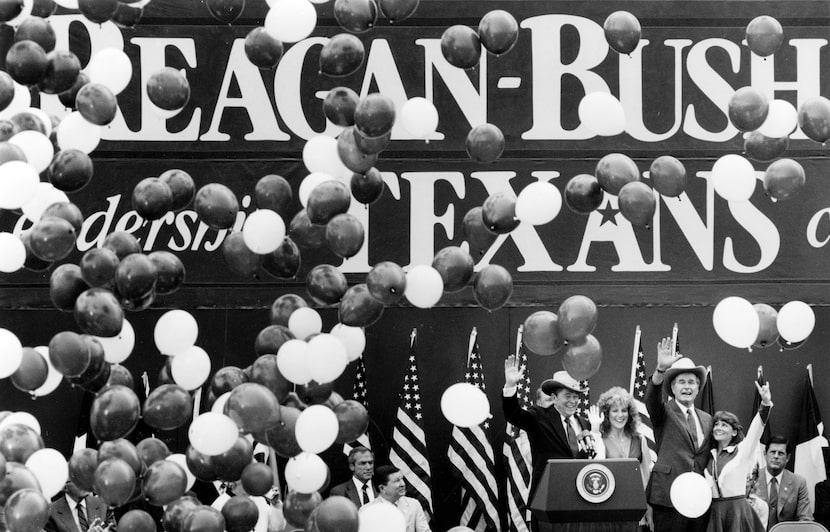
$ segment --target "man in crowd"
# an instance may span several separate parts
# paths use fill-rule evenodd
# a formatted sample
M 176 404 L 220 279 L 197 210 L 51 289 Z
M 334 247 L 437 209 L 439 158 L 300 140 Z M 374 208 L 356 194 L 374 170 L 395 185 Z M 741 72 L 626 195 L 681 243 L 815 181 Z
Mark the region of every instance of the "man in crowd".
M 358 508 L 373 501 L 377 496 L 377 492 L 372 485 L 372 477 L 374 473 L 374 455 L 372 451 L 364 447 L 355 447 L 350 452 L 348 458 L 349 469 L 352 471 L 352 476 L 349 480 L 334 487 L 330 490 L 330 495 L 342 496 L 351 500 Z
M 383 465 L 376 469 L 372 479 L 378 490 L 378 497 L 371 504 L 393 504 L 403 515 L 406 526 L 406 532 L 431 532 L 427 518 L 419 501 L 406 496 L 406 485 L 399 469 L 391 465 Z
M 809 508 L 809 495 L 805 479 L 801 476 L 786 470 L 785 467 L 791 457 L 787 439 L 781 435 L 775 435 L 770 438 L 765 455 L 767 467 L 759 476 L 757 490 L 757 495 L 767 502 L 769 508 L 768 529 L 778 522 L 789 521 L 805 521 L 812 520 Z
M 682 515 L 674 508 L 670 496 L 671 483 L 680 475 L 687 472 L 703 473 L 708 458 L 709 442 L 713 423 L 710 415 L 694 406 L 694 402 L 706 373 L 704 366 L 697 366 L 689 359 L 672 352 L 670 338 L 665 338 L 658 344 L 657 367 L 648 384 L 645 396 L 645 402 L 655 432 L 658 459 L 653 468 L 646 491 L 647 499 L 652 508 L 655 530 L 662 532 L 703 532 L 706 528 L 707 522 L 706 515 L 696 518 L 689 518 Z M 664 400 L 663 391 L 670 397 Z
M 83 490 L 74 484 L 71 480 L 67 480 L 64 490 L 51 504 L 49 520 L 44 528 L 45 532 L 102 532 L 108 525 L 113 531 L 115 528 L 114 521 L 108 513 L 108 506 L 103 500 L 87 491 Z

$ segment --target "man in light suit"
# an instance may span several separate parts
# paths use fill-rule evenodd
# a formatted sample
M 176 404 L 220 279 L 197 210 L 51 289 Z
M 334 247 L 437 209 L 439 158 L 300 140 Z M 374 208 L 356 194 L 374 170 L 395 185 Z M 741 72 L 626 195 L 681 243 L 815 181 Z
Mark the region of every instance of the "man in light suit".
M 683 516 L 674 508 L 670 496 L 671 483 L 681 474 L 691 472 L 702 474 L 707 463 L 711 432 L 713 423 L 710 415 L 694 406 L 694 402 L 706 373 L 704 366 L 697 366 L 689 359 L 672 352 L 670 338 L 664 338 L 658 345 L 657 368 L 648 383 L 645 395 L 645 403 L 655 432 L 658 458 L 653 467 L 646 491 L 647 499 L 652 508 L 655 530 L 662 532 L 703 532 L 707 527 L 707 515 L 694 519 Z M 670 397 L 664 400 L 663 391 Z
M 428 520 L 419 500 L 405 496 L 406 485 L 401 472 L 397 467 L 390 465 L 384 465 L 377 468 L 373 476 L 373 482 L 378 490 L 378 497 L 369 505 L 390 504 L 396 507 L 403 515 L 405 526 L 405 532 L 431 532 Z
M 767 502 L 769 508 L 768 529 L 778 522 L 789 521 L 808 521 L 812 520 L 809 508 L 809 496 L 806 481 L 803 477 L 784 469 L 790 458 L 788 450 L 788 441 L 784 436 L 775 435 L 770 438 L 765 455 L 767 467 L 759 476 L 757 484 L 757 496 Z
M 91 531 L 100 532 L 108 526 L 114 527 L 114 523 L 108 513 L 108 506 L 103 500 L 87 491 L 81 489 L 70 480 L 68 480 L 61 496 L 53 501 L 50 506 L 50 517 L 44 529 L 47 532 L 84 532 Z
M 377 496 L 377 492 L 371 482 L 374 471 L 374 455 L 371 450 L 364 447 L 355 447 L 350 451 L 348 459 L 349 467 L 353 474 L 349 480 L 332 488 L 329 495 L 343 496 L 351 500 L 358 508 L 374 500 Z

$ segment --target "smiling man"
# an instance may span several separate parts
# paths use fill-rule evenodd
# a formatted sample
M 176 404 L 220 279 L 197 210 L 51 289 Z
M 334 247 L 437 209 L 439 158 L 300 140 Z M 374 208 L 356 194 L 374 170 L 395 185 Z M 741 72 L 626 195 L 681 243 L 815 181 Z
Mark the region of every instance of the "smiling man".
M 377 487 L 379 495 L 371 504 L 392 504 L 403 514 L 406 525 L 405 532 L 431 532 L 426 515 L 419 501 L 406 496 L 406 487 L 401 470 L 391 465 L 384 465 L 377 468 L 373 476 L 373 482 Z
M 655 530 L 662 532 L 696 532 L 706 530 L 707 515 L 692 519 L 681 515 L 673 506 L 670 496 L 671 483 L 680 475 L 687 472 L 703 473 L 707 460 L 712 423 L 711 415 L 694 407 L 694 401 L 707 372 L 703 366 L 695 366 L 691 360 L 671 351 L 671 338 L 665 338 L 658 344 L 657 367 L 648 384 L 645 396 L 645 402 L 655 431 L 658 459 L 653 468 L 646 492 L 648 502 L 652 507 Z M 663 391 L 667 392 L 668 398 L 664 400 Z

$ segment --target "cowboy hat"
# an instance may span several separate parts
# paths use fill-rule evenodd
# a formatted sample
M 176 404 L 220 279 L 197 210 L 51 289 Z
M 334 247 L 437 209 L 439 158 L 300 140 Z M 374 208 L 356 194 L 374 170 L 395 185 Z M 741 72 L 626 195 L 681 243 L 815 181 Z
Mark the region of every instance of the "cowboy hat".
M 540 387 L 543 393 L 550 395 L 554 395 L 557 389 L 564 388 L 579 393 L 585 393 L 588 391 L 580 385 L 580 383 L 565 371 L 558 371 L 553 376 L 553 378 L 544 380 Z
M 701 386 L 704 384 L 707 371 L 704 366 L 696 366 L 692 360 L 686 357 L 681 357 L 675 361 L 669 369 L 665 372 L 664 377 L 663 386 L 667 394 L 672 395 L 671 388 L 671 383 L 679 374 L 688 373 L 694 374 L 698 379 Z

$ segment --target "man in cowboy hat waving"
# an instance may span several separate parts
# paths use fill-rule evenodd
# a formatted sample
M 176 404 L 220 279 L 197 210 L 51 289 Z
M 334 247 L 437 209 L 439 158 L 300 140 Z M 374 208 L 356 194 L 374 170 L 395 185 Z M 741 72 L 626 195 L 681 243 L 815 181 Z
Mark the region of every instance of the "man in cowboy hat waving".
M 645 395 L 645 402 L 655 432 L 658 458 L 653 468 L 646 492 L 648 502 L 652 506 L 655 530 L 659 532 L 697 532 L 706 530 L 706 515 L 695 519 L 686 518 L 674 509 L 670 498 L 671 484 L 680 474 L 690 472 L 703 473 L 707 461 L 712 423 L 711 415 L 694 407 L 694 402 L 707 371 L 703 366 L 695 366 L 691 360 L 679 354 L 672 353 L 670 338 L 664 338 L 658 345 L 657 368 L 649 381 Z M 663 391 L 670 397 L 664 400 Z

